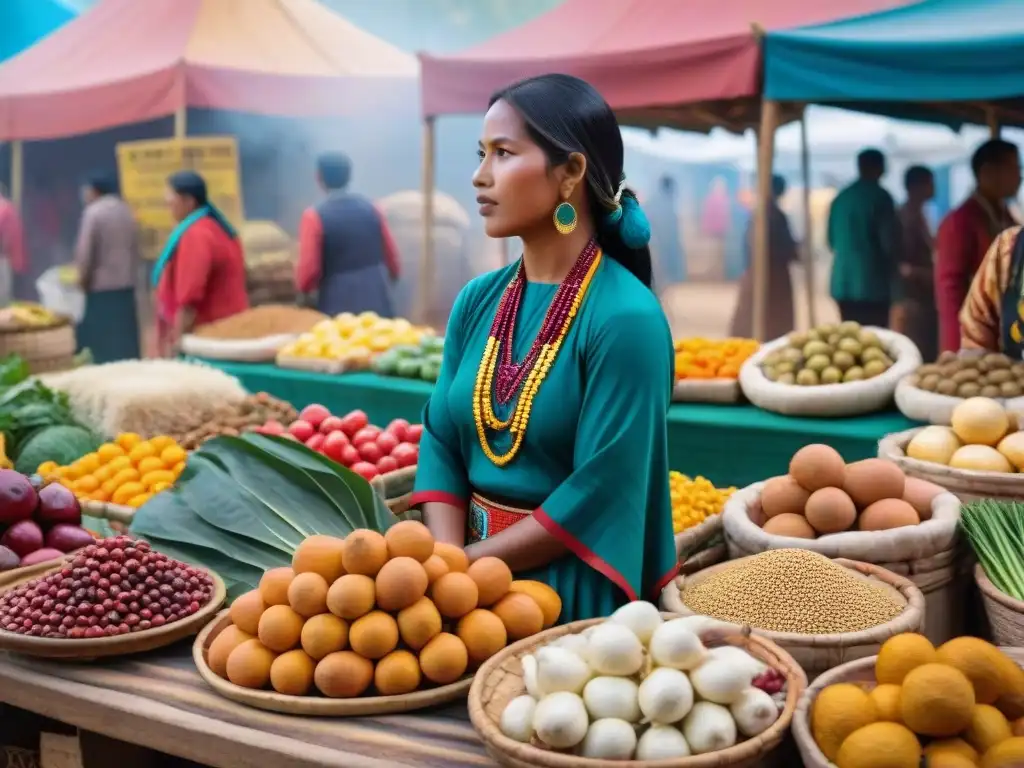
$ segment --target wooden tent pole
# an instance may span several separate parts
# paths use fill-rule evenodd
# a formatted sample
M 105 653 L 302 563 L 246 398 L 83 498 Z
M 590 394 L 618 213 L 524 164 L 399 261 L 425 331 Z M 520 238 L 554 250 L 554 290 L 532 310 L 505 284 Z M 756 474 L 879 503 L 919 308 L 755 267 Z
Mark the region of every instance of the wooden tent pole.
M 435 118 L 431 116 L 424 119 L 422 148 L 423 156 L 422 191 L 423 201 L 422 230 L 422 247 L 420 267 L 418 273 L 417 299 L 414 316 L 422 323 L 427 323 L 433 293 L 435 265 L 434 260 L 434 219 L 435 163 L 436 141 Z
M 24 174 L 23 151 L 23 142 L 20 140 L 11 141 L 10 198 L 16 209 L 20 210 L 22 207 Z
M 174 112 L 174 139 L 184 139 L 187 134 L 187 106 L 181 106 Z
M 769 233 L 769 207 L 772 191 L 772 176 L 774 152 L 775 131 L 778 123 L 779 109 L 778 102 L 766 100 L 762 102 L 760 126 L 758 132 L 758 194 L 755 206 L 753 261 L 751 265 L 753 278 L 753 337 L 760 341 L 765 341 L 768 301 L 767 291 L 768 285 Z
M 802 247 L 805 269 L 805 288 L 808 305 L 808 313 L 809 327 L 814 328 L 816 324 L 814 252 L 812 233 L 810 162 L 807 117 L 807 106 L 802 109 L 800 124 L 801 132 L 801 166 L 803 191 L 802 200 L 804 227 Z
M 990 105 L 985 107 L 986 120 L 990 133 L 990 138 L 999 138 L 1001 133 L 1001 126 L 998 113 L 995 107 Z

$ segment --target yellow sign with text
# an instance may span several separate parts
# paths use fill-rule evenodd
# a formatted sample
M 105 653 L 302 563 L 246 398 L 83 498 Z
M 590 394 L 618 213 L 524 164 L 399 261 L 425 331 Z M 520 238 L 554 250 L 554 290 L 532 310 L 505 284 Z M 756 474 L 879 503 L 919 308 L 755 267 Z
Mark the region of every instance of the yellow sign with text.
M 175 224 L 165 198 L 167 178 L 178 171 L 193 170 L 205 179 L 210 202 L 218 208 L 234 226 L 239 227 L 244 218 L 237 143 L 234 137 L 213 136 L 192 138 L 123 142 L 116 146 L 121 195 L 133 210 L 140 228 L 142 251 L 145 258 L 154 260 L 159 254 Z

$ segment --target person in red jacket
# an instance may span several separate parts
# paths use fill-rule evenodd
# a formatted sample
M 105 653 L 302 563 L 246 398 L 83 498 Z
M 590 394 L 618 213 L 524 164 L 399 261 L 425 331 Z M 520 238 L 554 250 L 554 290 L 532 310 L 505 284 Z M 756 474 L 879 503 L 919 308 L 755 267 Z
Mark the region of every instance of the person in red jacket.
M 1020 155 L 1016 145 L 1001 139 L 993 139 L 981 145 L 971 157 L 971 166 L 976 182 L 975 189 L 967 200 L 943 219 L 938 230 L 935 281 L 936 302 L 938 311 L 941 351 L 959 350 L 961 341 L 960 312 L 975 274 L 997 235 L 1017 223 L 1005 203 L 1016 195 L 1021 183 Z

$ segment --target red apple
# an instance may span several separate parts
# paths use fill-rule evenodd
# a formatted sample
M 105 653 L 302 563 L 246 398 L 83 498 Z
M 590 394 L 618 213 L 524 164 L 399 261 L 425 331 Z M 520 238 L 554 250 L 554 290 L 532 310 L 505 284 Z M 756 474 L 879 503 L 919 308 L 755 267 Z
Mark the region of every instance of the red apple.
M 399 442 L 402 442 L 406 440 L 406 431 L 409 426 L 409 422 L 404 419 L 398 418 L 391 421 L 386 427 L 385 431 L 394 435 L 397 437 Z
M 331 415 L 329 410 L 325 406 L 313 403 L 303 408 L 299 415 L 299 419 L 309 422 L 315 428 L 319 426 L 323 421 Z
M 345 445 L 341 452 L 340 463 L 346 466 L 350 467 L 361 460 L 361 456 L 358 449 L 351 445 Z
M 375 465 L 365 462 L 357 462 L 349 468 L 367 480 L 371 480 L 372 479 L 380 474 Z
M 385 474 L 389 472 L 396 471 L 399 467 L 397 460 L 391 456 L 384 456 L 376 464 L 378 470 L 381 474 Z
M 342 429 L 350 438 L 370 423 L 366 413 L 360 410 L 355 410 L 341 418 L 342 424 Z
M 361 429 L 353 436 L 351 441 L 354 446 L 358 447 L 365 442 L 375 442 L 380 434 L 382 434 L 380 428 L 373 425 L 369 425 Z
M 343 430 L 343 424 L 341 418 L 332 415 L 323 420 L 320 424 L 318 428 L 321 433 L 325 435 L 329 434 L 333 432 Z
M 295 437 L 302 442 L 306 442 L 313 436 L 316 431 L 311 423 L 304 420 L 300 419 L 295 421 L 288 427 L 288 431 Z
M 305 441 L 305 445 L 312 450 L 319 452 L 322 450 L 326 437 L 324 434 L 316 433 Z
M 391 453 L 401 441 L 395 434 L 389 431 L 382 432 L 377 438 L 376 441 L 377 446 L 381 449 L 382 454 L 386 456 L 391 454 Z
M 375 464 L 385 455 L 379 446 L 374 442 L 366 442 L 357 447 L 362 460 Z
M 423 429 L 423 424 L 415 424 L 408 426 L 410 427 L 406 430 L 405 441 L 418 444 L 420 442 Z
M 402 443 L 392 451 L 391 456 L 395 458 L 400 467 L 414 466 L 418 460 L 418 447 L 409 443 Z
M 347 438 L 340 432 L 335 432 L 326 436 L 322 445 L 322 449 L 325 455 L 336 461 L 341 462 L 343 450 L 349 446 Z

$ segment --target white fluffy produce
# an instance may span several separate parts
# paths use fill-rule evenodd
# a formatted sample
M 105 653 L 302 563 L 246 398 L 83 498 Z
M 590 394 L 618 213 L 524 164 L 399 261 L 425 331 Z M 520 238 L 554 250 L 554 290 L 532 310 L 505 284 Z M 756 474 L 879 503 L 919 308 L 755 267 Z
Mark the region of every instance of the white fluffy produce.
M 620 624 L 629 628 L 645 646 L 651 641 L 651 637 L 657 628 L 663 623 L 659 609 L 650 602 L 642 601 L 633 601 L 622 606 L 611 615 L 607 621 L 614 624 Z
M 537 703 L 531 695 L 522 695 L 509 702 L 503 711 L 499 723 L 499 728 L 504 735 L 518 742 L 529 743 L 533 735 L 533 720 Z
M 737 631 L 741 631 L 741 626 L 736 624 L 701 615 L 691 615 L 672 620 L 677 621 L 692 632 L 698 635 L 707 630 L 714 629 L 729 629 Z
M 632 758 L 637 745 L 637 739 L 634 727 L 624 720 L 613 718 L 598 719 L 591 724 L 581 745 L 580 754 L 585 758 L 626 761 Z
M 745 669 L 738 665 L 722 659 L 712 659 L 705 662 L 690 672 L 689 678 L 693 688 L 701 698 L 719 704 L 728 705 L 739 699 L 743 692 L 751 684 L 751 678 Z
M 654 669 L 640 684 L 638 694 L 638 703 L 646 721 L 663 724 L 671 724 L 681 721 L 692 708 L 694 700 L 693 690 L 686 674 L 679 670 L 666 667 L 660 667 Z
M 552 646 L 546 646 L 537 650 L 535 654 L 537 662 L 537 688 L 542 696 L 561 691 L 567 691 L 577 694 L 581 692 L 592 674 L 587 662 L 575 653 L 564 648 Z
M 707 651 L 697 635 L 687 625 L 684 619 L 673 619 L 662 624 L 655 629 L 650 640 L 649 651 L 655 664 L 680 670 L 692 670 L 701 664 L 705 659 Z
M 641 715 L 639 700 L 639 687 L 632 679 L 617 677 L 602 676 L 591 679 L 584 687 L 582 697 L 591 719 L 615 718 L 634 723 L 639 722 Z
M 627 626 L 605 623 L 595 627 L 588 637 L 587 659 L 593 672 L 602 675 L 627 676 L 637 673 L 643 664 L 643 646 L 637 636 Z
M 737 734 L 736 725 L 729 710 L 722 706 L 708 701 L 698 701 L 682 723 L 682 732 L 693 754 L 703 754 L 723 750 L 736 744 Z
M 549 644 L 550 645 L 572 651 L 584 659 L 586 659 L 588 641 L 582 634 L 569 634 L 561 637 Z
M 520 660 L 523 672 L 523 676 L 524 684 L 528 694 L 537 700 L 543 697 L 537 680 L 538 666 L 535 656 L 531 655 L 525 655 Z
M 582 742 L 588 731 L 589 721 L 583 699 L 576 694 L 566 691 L 560 691 L 546 696 L 536 705 L 533 721 L 533 727 L 537 736 L 542 742 L 555 749 L 569 749 Z
M 643 733 L 638 741 L 634 759 L 639 760 L 659 760 L 690 756 L 692 754 L 689 746 L 685 738 L 679 729 L 673 726 L 655 724 Z
M 740 732 L 748 737 L 757 736 L 768 728 L 778 719 L 779 709 L 771 695 L 756 687 L 750 687 L 745 689 L 739 698 L 730 705 L 730 711 Z
M 763 662 L 753 656 L 744 649 L 730 645 L 724 645 L 713 648 L 708 651 L 708 661 L 715 660 L 721 660 L 736 665 L 743 670 L 744 674 L 748 674 L 750 681 L 767 670 L 768 666 Z

